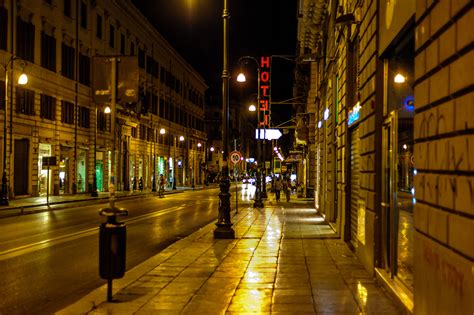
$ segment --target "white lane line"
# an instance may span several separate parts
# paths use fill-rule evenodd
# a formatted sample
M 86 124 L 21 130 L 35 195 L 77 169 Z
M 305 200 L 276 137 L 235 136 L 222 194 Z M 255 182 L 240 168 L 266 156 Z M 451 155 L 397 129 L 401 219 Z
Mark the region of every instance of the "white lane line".
M 0 261 L 8 259 L 22 255 L 31 252 L 49 247 L 69 241 L 96 234 L 100 227 L 95 227 L 89 229 L 52 238 L 26 245 L 10 249 L 0 252 Z M 132 218 L 121 220 L 124 222 L 129 224 L 133 224 L 155 217 L 162 216 L 162 215 L 177 211 L 182 209 L 182 206 L 176 206 L 158 212 L 146 214 Z

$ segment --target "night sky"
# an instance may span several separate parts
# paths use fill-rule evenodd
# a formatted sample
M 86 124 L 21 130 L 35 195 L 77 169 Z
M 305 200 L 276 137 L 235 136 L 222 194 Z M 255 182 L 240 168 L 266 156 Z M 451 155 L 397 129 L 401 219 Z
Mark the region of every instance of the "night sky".
M 222 83 L 221 79 L 223 58 L 222 48 L 223 42 L 222 20 L 223 0 L 131 0 L 156 28 L 181 55 L 186 60 L 203 76 L 210 87 L 210 94 L 220 96 Z M 296 0 L 228 0 L 228 8 L 230 13 L 229 40 L 229 67 L 231 74 L 230 88 L 231 98 L 240 97 L 240 87 L 235 83 L 235 79 L 240 70 L 238 63 L 239 57 L 246 55 L 257 57 L 264 55 L 294 55 L 296 50 Z M 272 101 L 279 101 L 291 98 L 293 62 L 274 57 L 272 71 Z M 285 120 L 290 115 L 291 109 L 280 106 L 273 109 L 273 122 Z M 257 85 L 256 81 L 249 80 L 242 89 L 243 99 L 249 99 L 251 94 L 257 92 Z M 256 66 L 250 62 L 245 68 L 245 73 L 249 76 L 256 73 Z

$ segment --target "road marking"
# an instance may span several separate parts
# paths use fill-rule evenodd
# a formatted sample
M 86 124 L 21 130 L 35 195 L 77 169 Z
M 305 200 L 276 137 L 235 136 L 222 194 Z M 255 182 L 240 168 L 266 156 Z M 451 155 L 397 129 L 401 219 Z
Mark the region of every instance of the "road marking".
M 31 252 L 35 251 L 73 240 L 96 234 L 100 227 L 95 227 L 89 229 L 64 235 L 30 244 L 10 249 L 0 252 L 0 261 L 5 260 L 25 254 Z M 121 220 L 124 222 L 129 224 L 133 224 L 155 217 L 162 216 L 162 215 L 177 211 L 182 209 L 182 206 L 175 206 L 170 208 L 153 213 L 149 213 L 132 218 Z

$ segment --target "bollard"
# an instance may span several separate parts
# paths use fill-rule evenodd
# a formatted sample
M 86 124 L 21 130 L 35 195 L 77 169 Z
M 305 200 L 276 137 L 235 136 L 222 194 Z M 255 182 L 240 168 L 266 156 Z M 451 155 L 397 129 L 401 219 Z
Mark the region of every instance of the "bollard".
M 100 211 L 100 215 L 106 217 L 107 221 L 100 225 L 99 236 L 99 274 L 102 279 L 108 279 L 107 298 L 107 302 L 112 302 L 112 280 L 121 278 L 125 275 L 126 257 L 126 227 L 124 223 L 117 221 L 117 216 L 128 216 L 128 211 L 122 208 L 117 208 L 105 208 Z

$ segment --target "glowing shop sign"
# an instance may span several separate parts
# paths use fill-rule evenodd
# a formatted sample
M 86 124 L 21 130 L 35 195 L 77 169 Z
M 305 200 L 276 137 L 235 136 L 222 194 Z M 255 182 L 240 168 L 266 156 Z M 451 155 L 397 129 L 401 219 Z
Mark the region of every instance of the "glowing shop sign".
M 348 124 L 349 126 L 359 120 L 360 116 L 360 109 L 361 107 L 359 102 L 357 102 L 357 104 L 349 111 Z

